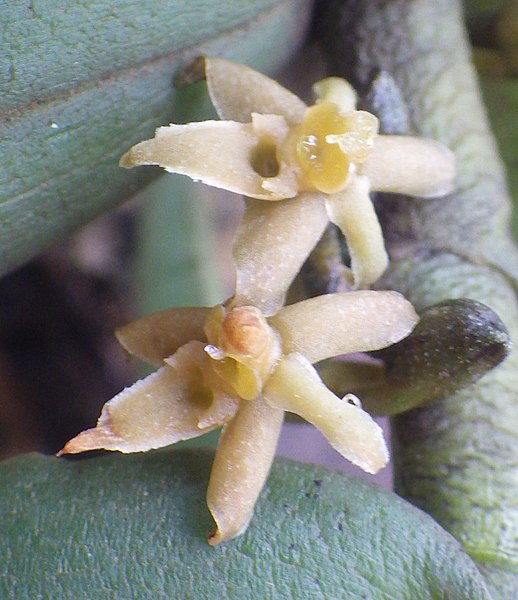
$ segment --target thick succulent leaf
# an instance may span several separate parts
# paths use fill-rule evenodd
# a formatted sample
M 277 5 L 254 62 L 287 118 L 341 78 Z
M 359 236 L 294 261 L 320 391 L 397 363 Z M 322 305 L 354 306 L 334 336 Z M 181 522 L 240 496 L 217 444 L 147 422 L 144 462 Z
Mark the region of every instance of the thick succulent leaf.
M 22 104 L 58 94 L 112 74 L 114 70 L 127 69 L 211 38 L 221 32 L 243 25 L 279 3 L 274 0 L 246 0 L 238 4 L 224 0 L 217 3 L 206 0 L 196 0 L 192 2 L 149 0 L 145 3 L 131 0 L 116 4 L 99 0 L 94 3 L 75 3 L 65 10 L 49 1 L 35 5 L 17 0 L 13 0 L 4 6 L 3 42 L 5 53 L 1 57 L 2 88 L 9 92 L 1 100 L 2 109 L 16 109 Z M 108 51 L 111 62 L 106 61 Z
M 206 543 L 206 534 L 213 526 L 204 499 L 213 454 L 196 451 L 161 451 L 124 457 L 112 455 L 77 461 L 29 455 L 7 461 L 0 465 L 0 512 L 2 516 L 0 596 L 28 600 L 40 597 L 100 600 L 109 597 L 151 599 L 161 598 L 232 599 L 276 598 L 407 599 L 489 600 L 489 596 L 478 571 L 455 540 L 426 515 L 396 496 L 357 479 L 333 473 L 327 469 L 277 460 L 247 533 L 236 540 L 213 548 Z
M 121 343 L 132 353 L 158 366 L 164 358 L 173 354 L 177 348 L 187 341 L 196 339 L 204 342 L 203 323 L 209 309 L 196 308 L 154 316 L 158 312 L 175 307 L 207 307 L 221 303 L 225 297 L 224 286 L 218 272 L 213 209 L 200 195 L 200 186 L 194 185 L 187 178 L 164 175 L 156 180 L 139 195 L 145 207 L 140 213 L 133 284 L 132 288 L 138 315 L 147 315 L 150 320 L 138 324 L 136 328 L 123 329 Z
M 157 126 L 178 120 L 182 97 L 192 104 L 193 96 L 176 93 L 172 80 L 179 69 L 199 54 L 223 55 L 271 72 L 285 64 L 305 35 L 310 2 L 251 0 L 237 4 L 229 0 L 199 0 L 188 3 L 177 0 L 142 2 L 132 0 L 116 6 L 107 1 L 73 5 L 66 10 L 46 2 L 41 7 L 16 0 L 2 7 L 3 38 L 0 47 L 0 81 L 3 92 L 0 102 L 0 127 L 2 167 L 0 174 L 0 272 L 4 272 L 32 256 L 45 246 L 101 212 L 121 202 L 152 177 L 152 169 L 140 169 L 130 173 L 117 167 L 118 159 L 132 144 L 150 137 Z M 265 38 L 271 51 L 263 52 Z

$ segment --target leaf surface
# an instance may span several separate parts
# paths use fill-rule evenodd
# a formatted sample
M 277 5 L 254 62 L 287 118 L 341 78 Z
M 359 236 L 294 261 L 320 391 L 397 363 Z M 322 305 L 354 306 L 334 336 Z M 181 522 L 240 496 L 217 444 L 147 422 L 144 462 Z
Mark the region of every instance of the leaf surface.
M 111 455 L 75 460 L 28 455 L 6 461 L 0 465 L 0 512 L 2 516 L 0 597 L 32 600 L 39 597 L 89 599 L 116 597 L 204 599 L 215 598 L 245 599 L 266 598 L 409 599 L 489 599 L 479 572 L 455 540 L 426 515 L 392 494 L 356 478 L 336 474 L 322 467 L 298 464 L 287 460 L 277 460 L 246 535 L 212 549 L 205 539 L 213 525 L 205 504 L 205 493 L 213 454 L 202 450 L 168 450 L 128 456 Z
M 0 273 L 8 271 L 101 212 L 123 201 L 160 171 L 156 169 L 138 169 L 128 172 L 118 168 L 118 158 L 134 143 L 152 136 L 155 128 L 178 119 L 180 114 L 192 116 L 204 93 L 202 85 L 195 92 L 181 93 L 174 89 L 174 77 L 180 69 L 200 54 L 222 55 L 270 72 L 284 65 L 304 38 L 312 3 L 307 0 L 249 0 L 238 3 L 227 0 L 197 0 L 189 3 L 179 0 L 141 2 L 133 0 L 115 4 L 106 0 L 68 3 L 64 6 L 45 1 L 31 3 L 14 0 L 3 7 L 0 31 L 0 159 Z M 269 51 L 264 53 L 266 39 Z

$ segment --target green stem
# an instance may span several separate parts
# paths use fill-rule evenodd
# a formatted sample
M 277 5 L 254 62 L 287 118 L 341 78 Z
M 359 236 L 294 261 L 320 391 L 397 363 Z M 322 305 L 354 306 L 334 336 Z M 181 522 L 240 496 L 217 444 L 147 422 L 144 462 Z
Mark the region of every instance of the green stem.
M 200 202 L 198 189 L 189 181 L 179 176 L 165 175 L 159 178 L 142 193 L 142 205 L 139 223 L 139 244 L 137 260 L 137 277 L 136 292 L 139 313 L 146 314 L 173 306 L 210 306 L 223 301 L 224 295 L 218 280 L 215 259 L 215 240 L 206 203 Z
M 518 342 L 518 311 L 514 286 L 518 277 L 518 253 L 509 235 L 510 205 L 503 172 L 487 123 L 470 60 L 459 0 L 373 0 L 366 2 L 332 0 L 321 4 L 318 33 L 335 75 L 344 75 L 364 92 L 378 71 L 387 71 L 396 81 L 408 110 L 411 132 L 441 140 L 456 153 L 458 172 L 458 191 L 449 197 L 433 200 L 383 199 L 380 212 L 393 264 L 382 285 L 404 292 L 419 310 L 446 299 L 465 297 L 485 303 L 496 311 L 508 328 L 511 338 Z M 496 598 L 518 597 L 518 474 L 516 464 L 518 419 L 516 397 L 518 390 L 518 357 L 515 350 L 506 361 L 472 387 L 429 406 L 411 411 L 393 420 L 396 490 L 431 514 L 463 543 L 485 572 Z
M 510 598 L 516 596 L 518 547 L 518 509 L 517 505 L 518 479 L 516 459 L 518 415 L 516 397 L 518 386 L 518 353 L 516 348 L 504 363 L 483 377 L 478 383 L 439 402 L 406 413 L 392 420 L 395 487 L 399 493 L 429 513 L 459 539 L 493 584 L 495 597 Z M 441 254 L 427 257 L 413 257 L 395 263 L 388 276 L 391 285 L 402 291 L 419 309 L 452 297 L 470 297 L 484 302 L 502 317 L 515 344 L 518 339 L 518 309 L 514 291 L 507 284 L 505 278 L 490 267 L 475 265 L 455 255 Z

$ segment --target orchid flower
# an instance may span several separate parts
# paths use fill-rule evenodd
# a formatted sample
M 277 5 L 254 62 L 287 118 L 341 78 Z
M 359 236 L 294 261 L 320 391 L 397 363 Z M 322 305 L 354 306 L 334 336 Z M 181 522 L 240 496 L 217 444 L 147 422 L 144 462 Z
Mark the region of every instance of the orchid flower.
M 321 102 L 310 108 L 274 81 L 250 69 L 221 59 L 208 59 L 204 62 L 209 91 L 220 116 L 230 121 L 195 123 L 159 128 L 156 139 L 137 145 L 121 159 L 121 165 L 159 164 L 172 171 L 248 196 L 247 208 L 234 243 L 233 254 L 237 272 L 235 293 L 225 304 L 210 308 L 174 308 L 150 315 L 120 329 L 117 335 L 124 349 L 157 367 L 157 371 L 118 394 L 104 406 L 96 427 L 79 434 L 64 446 L 63 454 L 98 449 L 138 452 L 162 447 L 222 428 L 207 492 L 207 502 L 217 526 L 209 541 L 214 545 L 233 538 L 246 529 L 272 463 L 285 411 L 295 413 L 319 428 L 336 450 L 369 473 L 375 473 L 387 463 L 388 453 L 379 427 L 351 394 L 341 400 L 323 384 L 312 364 L 342 354 L 377 350 L 407 337 L 418 319 L 411 305 L 399 293 L 362 290 L 326 295 L 283 306 L 286 291 L 330 219 L 341 227 L 349 244 L 355 286 L 367 285 L 379 275 L 387 262 L 381 231 L 369 197 L 369 189 L 426 195 L 443 193 L 450 189 L 453 169 L 449 151 L 432 141 L 377 136 L 376 118 L 354 109 L 355 93 L 344 80 L 326 80 L 316 88 Z
M 345 236 L 351 259 L 351 268 L 348 274 L 354 288 L 365 287 L 377 280 L 386 268 L 387 258 L 381 228 L 370 198 L 370 191 L 390 192 L 422 197 L 440 196 L 453 191 L 455 171 L 453 153 L 436 141 L 405 136 L 378 135 L 378 119 L 368 112 L 355 110 L 356 93 L 345 80 L 331 77 L 315 84 L 316 104 L 309 107 L 299 98 L 273 80 L 247 67 L 218 58 L 204 58 L 202 63 L 211 99 L 222 121 L 206 121 L 158 128 L 154 139 L 141 142 L 129 150 L 120 161 L 121 166 L 160 165 L 170 172 L 183 174 L 207 184 L 241 194 L 251 199 L 237 237 L 236 263 L 241 292 L 239 303 L 258 302 L 263 291 L 262 310 L 273 311 L 282 306 L 286 289 L 330 221 L 336 224 Z M 247 253 L 254 252 L 249 243 L 239 251 L 252 228 L 256 237 L 270 236 L 275 242 L 275 252 L 284 258 L 271 279 L 271 254 L 260 261 L 269 271 L 266 278 L 259 273 L 245 283 Z M 274 299 L 270 292 L 274 286 L 278 293 Z
M 268 318 L 257 307 L 222 305 L 211 308 L 173 308 L 144 317 L 118 330 L 117 338 L 128 352 L 160 368 L 155 372 L 118 394 L 104 406 L 96 427 L 83 432 L 68 442 L 61 453 L 70 454 L 96 449 L 116 450 L 126 453 L 150 450 L 202 435 L 218 427 L 223 427 L 208 487 L 207 502 L 217 526 L 209 541 L 213 545 L 237 536 L 246 529 L 272 464 L 285 410 L 297 414 L 320 429 L 333 447 L 346 458 L 369 473 L 375 473 L 387 463 L 388 455 L 381 429 L 351 394 L 341 400 L 324 385 L 311 363 L 342 354 L 374 350 L 393 344 L 409 334 L 418 319 L 413 307 L 399 293 L 359 290 L 315 297 L 283 308 Z

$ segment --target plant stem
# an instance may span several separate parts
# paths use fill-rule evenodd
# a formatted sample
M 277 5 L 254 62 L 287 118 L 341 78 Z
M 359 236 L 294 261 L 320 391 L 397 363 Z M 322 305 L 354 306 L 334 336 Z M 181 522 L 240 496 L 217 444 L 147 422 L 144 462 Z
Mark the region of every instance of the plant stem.
M 518 311 L 514 288 L 518 273 L 518 254 L 509 234 L 510 205 L 503 172 L 480 99 L 462 21 L 461 2 L 453 0 L 373 0 L 366 2 L 333 0 L 321 3 L 317 32 L 335 75 L 345 76 L 364 93 L 377 72 L 387 71 L 396 81 L 408 110 L 411 133 L 431 137 L 448 145 L 457 156 L 458 190 L 449 197 L 432 200 L 383 199 L 379 210 L 393 263 L 382 284 L 406 294 L 419 310 L 448 298 L 468 297 L 491 306 L 505 323 L 514 341 L 518 342 Z M 393 420 L 396 489 L 400 494 L 427 511 L 460 540 L 485 573 L 496 598 L 518 597 L 518 473 L 516 463 L 517 431 L 518 356 L 515 350 L 507 360 L 475 385 L 440 402 L 409 412 Z

